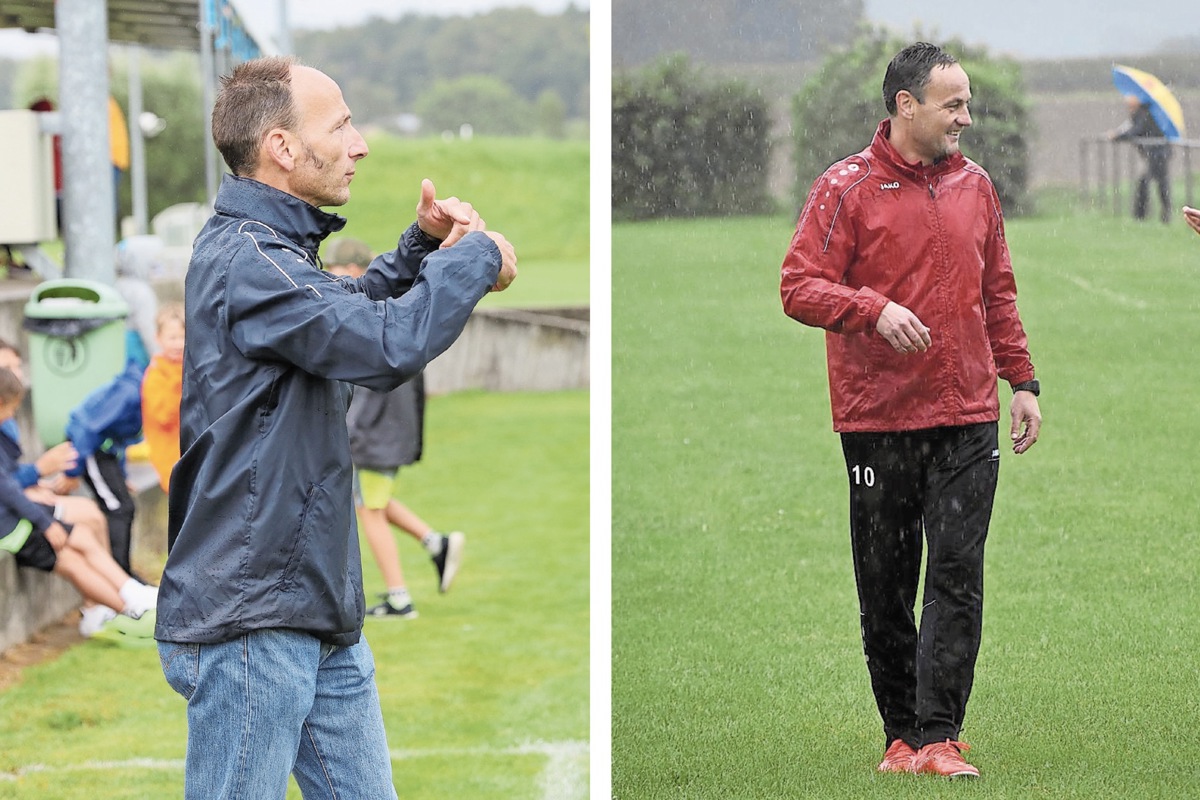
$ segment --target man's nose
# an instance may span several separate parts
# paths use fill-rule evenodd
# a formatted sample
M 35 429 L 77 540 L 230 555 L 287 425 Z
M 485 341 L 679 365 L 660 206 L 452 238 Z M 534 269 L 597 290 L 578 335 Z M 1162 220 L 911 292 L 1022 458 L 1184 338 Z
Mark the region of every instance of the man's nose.
M 358 133 L 357 129 L 353 129 L 354 135 L 354 139 L 349 150 L 349 155 L 353 160 L 358 160 L 368 155 L 369 149 L 363 137 Z

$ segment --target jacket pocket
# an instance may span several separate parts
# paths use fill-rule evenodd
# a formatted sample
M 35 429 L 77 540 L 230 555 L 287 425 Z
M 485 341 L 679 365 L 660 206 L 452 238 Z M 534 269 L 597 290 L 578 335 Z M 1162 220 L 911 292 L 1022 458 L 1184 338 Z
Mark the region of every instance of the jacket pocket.
M 298 525 L 293 538 L 292 547 L 283 569 L 277 588 L 283 592 L 293 591 L 305 582 L 305 564 L 308 557 L 310 543 L 314 537 L 331 528 L 332 504 L 330 496 L 322 484 L 311 484 L 308 490 Z

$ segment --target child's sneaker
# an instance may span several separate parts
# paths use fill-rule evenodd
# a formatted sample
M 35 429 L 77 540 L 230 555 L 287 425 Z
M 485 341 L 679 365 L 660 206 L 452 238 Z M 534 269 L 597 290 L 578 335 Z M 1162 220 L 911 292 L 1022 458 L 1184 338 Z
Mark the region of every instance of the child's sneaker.
M 449 590 L 460 566 L 465 546 L 465 534 L 461 532 L 453 532 L 446 536 L 441 536 L 441 549 L 431 557 L 439 576 L 439 592 L 444 593 Z
M 388 593 L 381 594 L 383 602 L 366 610 L 369 617 L 381 618 L 404 619 L 415 619 L 419 614 L 415 609 L 410 599 L 405 598 L 399 601 L 394 600 L 392 595 Z
M 117 616 L 117 612 L 107 606 L 100 605 L 81 608 L 82 617 L 79 626 L 79 632 L 85 638 L 90 638 L 96 635 L 106 624 Z
M 133 619 L 138 619 L 148 611 L 157 607 L 157 588 L 130 579 L 120 588 L 119 593 L 126 606 L 121 613 L 126 615 Z

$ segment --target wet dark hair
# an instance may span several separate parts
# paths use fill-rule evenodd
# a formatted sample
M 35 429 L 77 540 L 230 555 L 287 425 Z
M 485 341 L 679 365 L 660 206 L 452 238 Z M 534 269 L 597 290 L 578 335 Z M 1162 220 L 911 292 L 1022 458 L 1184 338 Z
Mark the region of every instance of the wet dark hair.
M 896 97 L 900 91 L 908 91 L 920 102 L 924 102 L 925 87 L 929 84 L 932 70 L 936 67 L 947 67 L 958 63 L 957 59 L 936 45 L 925 42 L 917 42 L 906 47 L 894 56 L 887 68 L 884 78 L 882 92 L 885 105 L 889 114 L 894 116 L 897 110 Z

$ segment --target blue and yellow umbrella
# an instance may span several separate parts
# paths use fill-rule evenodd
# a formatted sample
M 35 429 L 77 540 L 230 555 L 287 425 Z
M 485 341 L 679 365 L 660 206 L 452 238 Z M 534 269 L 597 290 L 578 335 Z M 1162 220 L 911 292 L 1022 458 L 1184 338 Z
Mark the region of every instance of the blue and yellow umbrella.
M 1151 113 L 1168 140 L 1176 141 L 1184 137 L 1185 129 L 1183 114 L 1179 101 L 1165 85 L 1154 75 L 1138 69 L 1121 65 L 1113 65 L 1113 81 L 1115 86 L 1122 94 L 1135 96 L 1149 106 Z

